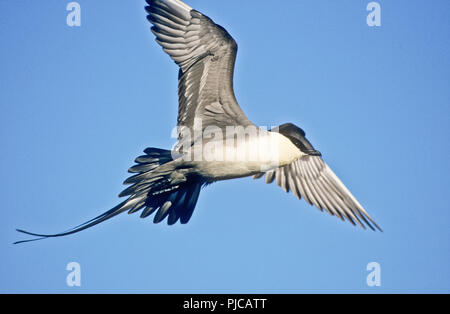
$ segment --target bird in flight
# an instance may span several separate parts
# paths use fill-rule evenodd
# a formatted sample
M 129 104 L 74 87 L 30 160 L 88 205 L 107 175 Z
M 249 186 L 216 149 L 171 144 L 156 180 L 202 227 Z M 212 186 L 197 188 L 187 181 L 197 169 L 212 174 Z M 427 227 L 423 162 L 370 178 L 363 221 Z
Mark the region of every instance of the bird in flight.
M 147 0 L 146 10 L 156 41 L 179 67 L 179 84 L 178 143 L 173 150 L 151 148 L 145 149 L 145 155 L 136 158 L 136 165 L 128 170 L 133 175 L 124 182 L 128 187 L 119 196 L 128 198 L 112 209 L 81 225 L 62 233 L 54 234 L 38 234 L 22 230 L 18 231 L 38 238 L 15 242 L 20 243 L 70 235 L 84 230 L 125 212 L 131 214 L 139 212 L 142 219 L 154 214 L 154 223 L 159 223 L 167 219 L 168 225 L 188 223 L 191 218 L 202 187 L 219 181 L 252 176 L 255 180 L 264 177 L 267 184 L 275 182 L 285 191 L 332 215 L 364 228 L 381 229 L 323 160 L 321 155 L 306 138 L 304 130 L 290 123 L 284 124 L 270 130 L 258 127 L 246 117 L 236 100 L 233 88 L 234 68 L 238 45 L 224 28 L 216 24 L 208 17 L 179 0 Z

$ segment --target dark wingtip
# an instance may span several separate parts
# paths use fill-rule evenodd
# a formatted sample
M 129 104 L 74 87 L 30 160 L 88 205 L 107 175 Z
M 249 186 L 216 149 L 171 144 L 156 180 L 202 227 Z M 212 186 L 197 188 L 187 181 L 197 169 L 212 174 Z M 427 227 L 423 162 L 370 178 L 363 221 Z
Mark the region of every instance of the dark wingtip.
M 374 222 L 374 224 L 376 228 L 379 232 L 384 233 L 384 230 L 376 224 Z
M 371 222 L 365 221 L 366 223 L 372 231 L 376 232 L 377 230 L 382 233 L 384 233 L 383 229 L 376 224 L 373 220 L 369 218 Z
M 368 216 L 366 217 L 365 216 L 366 223 L 370 226 L 372 230 L 376 232 L 377 230 L 382 233 L 384 233 L 383 229 L 369 216 Z M 369 221 L 366 220 L 366 218 L 368 219 Z

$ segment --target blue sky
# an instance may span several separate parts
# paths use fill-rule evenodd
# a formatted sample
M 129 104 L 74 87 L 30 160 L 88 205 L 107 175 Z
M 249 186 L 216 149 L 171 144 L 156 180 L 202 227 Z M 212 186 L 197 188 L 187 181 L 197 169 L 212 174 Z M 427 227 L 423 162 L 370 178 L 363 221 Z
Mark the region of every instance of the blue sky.
M 151 219 L 123 215 L 75 236 L 15 246 L 11 243 L 24 238 L 14 230 L 19 227 L 38 232 L 59 232 L 79 224 L 115 206 L 129 167 L 145 147 L 170 148 L 174 142 L 170 134 L 177 121 L 177 67 L 154 41 L 144 14 L 144 1 L 79 0 L 82 26 L 73 28 L 66 26 L 66 1 L 0 1 L 2 48 L 0 52 L 0 145 L 1 206 L 0 217 L 0 292 L 78 293 L 111 292 L 186 293 L 419 292 L 450 292 L 450 247 L 449 174 L 450 88 L 449 1 L 381 1 L 382 27 L 372 28 L 366 24 L 368 0 L 322 1 L 191 0 L 187 3 L 225 27 L 239 44 L 235 81 L 236 95 L 245 113 L 257 124 L 271 126 L 290 121 L 302 127 L 327 162 L 386 232 L 382 233 L 366 232 L 322 213 L 275 186 L 247 179 L 218 183 L 203 190 L 191 223 L 184 226 L 153 225 Z M 66 264 L 77 261 L 81 267 L 81 287 L 66 286 Z M 368 287 L 366 265 L 372 261 L 381 265 L 381 287 Z

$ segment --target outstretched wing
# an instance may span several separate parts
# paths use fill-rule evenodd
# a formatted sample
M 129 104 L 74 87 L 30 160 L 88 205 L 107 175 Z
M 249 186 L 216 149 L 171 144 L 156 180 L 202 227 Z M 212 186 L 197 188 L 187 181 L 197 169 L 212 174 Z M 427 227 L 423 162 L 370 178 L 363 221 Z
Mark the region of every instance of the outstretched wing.
M 146 0 L 149 5 L 146 9 L 148 13 L 148 20 L 153 24 L 152 31 L 156 36 L 156 41 L 161 45 L 163 49 L 180 67 L 179 78 L 179 105 L 178 126 L 193 129 L 195 119 L 201 119 L 202 125 L 202 130 L 211 125 L 221 128 L 228 126 L 246 126 L 251 125 L 236 101 L 233 88 L 233 80 L 234 68 L 237 50 L 237 44 L 224 28 L 216 24 L 209 18 L 178 0 Z
M 347 220 L 356 225 L 357 222 L 363 229 L 367 225 L 373 230 L 377 229 L 383 231 L 375 222 L 361 205 L 323 160 L 320 156 L 305 156 L 288 165 L 253 177 L 257 179 L 265 176 L 266 183 L 270 184 L 274 181 L 286 192 L 290 191 L 299 199 L 303 198 L 310 204 L 315 206 L 322 211 L 325 210 L 332 216 L 336 216 L 342 220 Z

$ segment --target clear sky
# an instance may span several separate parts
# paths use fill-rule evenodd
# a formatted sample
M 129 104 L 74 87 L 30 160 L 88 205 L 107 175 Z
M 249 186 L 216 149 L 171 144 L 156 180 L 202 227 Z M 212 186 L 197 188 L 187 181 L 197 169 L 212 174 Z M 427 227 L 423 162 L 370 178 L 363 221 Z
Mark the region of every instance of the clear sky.
M 302 127 L 330 166 L 386 232 L 382 233 L 361 230 L 327 215 L 285 193 L 278 187 L 248 178 L 215 184 L 204 189 L 190 224 L 170 227 L 124 214 L 74 236 L 14 246 L 12 242 L 26 238 L 14 231 L 17 227 L 45 233 L 60 232 L 81 223 L 115 206 L 133 160 L 147 147 L 169 148 L 175 143 L 170 134 L 177 121 L 177 67 L 154 41 L 144 10 L 144 1 L 81 0 L 81 28 L 66 25 L 66 0 L 34 1 L 0 1 L 0 34 L 2 42 L 0 53 L 0 169 L 1 185 L 0 238 L 0 292 L 39 292 L 84 293 L 101 292 L 196 293 L 409 292 L 450 292 L 449 132 L 450 128 L 450 32 L 449 0 L 381 1 L 381 27 L 369 27 L 366 22 L 368 0 L 322 1 L 191 0 L 186 2 L 226 28 L 239 44 L 235 81 L 236 95 L 245 113 L 258 125 L 271 126 L 290 121 Z M 67 264 L 76 261 L 81 267 L 81 287 L 66 286 Z M 376 261 L 381 266 L 381 287 L 368 287 L 366 265 Z

